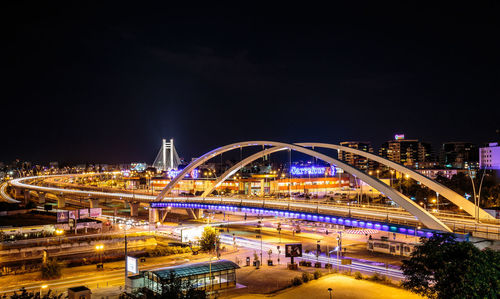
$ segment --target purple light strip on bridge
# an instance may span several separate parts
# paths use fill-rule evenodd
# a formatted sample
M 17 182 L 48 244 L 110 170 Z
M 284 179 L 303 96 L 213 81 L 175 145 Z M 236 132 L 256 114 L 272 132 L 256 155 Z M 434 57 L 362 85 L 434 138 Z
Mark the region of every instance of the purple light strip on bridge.
M 215 210 L 247 213 L 261 215 L 267 215 L 305 220 L 343 225 L 384 231 L 429 238 L 433 236 L 433 233 L 426 230 L 417 230 L 407 227 L 396 225 L 387 225 L 371 221 L 365 221 L 349 218 L 335 217 L 317 214 L 293 212 L 273 209 L 267 209 L 248 207 L 244 207 L 224 205 L 212 204 L 188 203 L 168 202 L 150 202 L 150 208 L 165 208 L 169 207 L 178 208 L 189 208 Z

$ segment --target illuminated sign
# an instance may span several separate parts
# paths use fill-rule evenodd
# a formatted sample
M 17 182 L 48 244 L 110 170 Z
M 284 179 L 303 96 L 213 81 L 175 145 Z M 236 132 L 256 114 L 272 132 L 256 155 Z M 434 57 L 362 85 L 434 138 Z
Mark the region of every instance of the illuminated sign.
M 302 244 L 286 244 L 285 247 L 285 257 L 302 257 Z
M 79 212 L 79 219 L 83 219 L 88 218 L 89 214 L 89 210 L 87 209 L 80 209 Z
M 171 170 L 168 170 L 167 175 L 169 178 L 173 178 L 180 174 L 180 173 L 182 170 L 169 169 Z M 194 179 L 196 179 L 199 177 L 199 173 L 198 169 L 195 169 L 190 172 L 191 173 L 186 174 L 185 178 L 186 177 L 190 177 Z
M 57 212 L 57 222 L 68 222 L 69 217 L 68 215 L 68 211 L 63 211 L 61 212 Z
M 102 215 L 102 208 L 90 208 L 89 212 L 90 216 L 90 217 L 94 218 L 101 217 Z
M 146 167 L 147 167 L 146 163 L 131 163 L 131 169 L 135 171 L 141 172 L 145 171 Z
M 197 227 L 180 229 L 181 241 L 182 242 L 186 243 L 191 242 L 197 242 L 201 239 L 203 231 L 204 231 L 204 227 L 199 226 Z
M 76 210 L 71 210 L 67 212 L 69 213 L 69 219 L 78 219 L 78 211 Z
M 138 268 L 138 261 L 137 259 L 133 257 L 127 256 L 127 270 L 128 272 L 132 272 L 133 274 L 137 274 L 139 273 Z
M 403 134 L 396 134 L 394 137 L 395 140 L 401 140 L 405 139 L 405 135 Z
M 328 167 L 320 167 L 316 166 L 304 167 L 298 167 L 292 166 L 290 170 L 290 173 L 295 176 L 308 175 L 329 175 L 333 176 L 339 171 L 340 173 L 344 171 L 334 166 Z

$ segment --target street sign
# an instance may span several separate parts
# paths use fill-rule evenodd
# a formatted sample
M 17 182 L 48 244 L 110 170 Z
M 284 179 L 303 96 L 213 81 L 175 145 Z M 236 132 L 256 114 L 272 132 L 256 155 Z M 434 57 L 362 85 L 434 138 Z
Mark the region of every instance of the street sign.
M 286 244 L 285 247 L 285 256 L 288 257 L 302 257 L 302 244 Z

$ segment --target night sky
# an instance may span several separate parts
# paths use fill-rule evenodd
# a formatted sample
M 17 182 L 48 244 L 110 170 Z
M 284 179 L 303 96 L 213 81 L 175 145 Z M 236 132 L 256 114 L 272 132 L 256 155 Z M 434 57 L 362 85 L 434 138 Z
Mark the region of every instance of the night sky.
M 143 6 L 145 2 L 137 1 L 130 5 L 120 2 L 92 2 L 47 6 L 50 2 L 14 2 L 10 7 L 3 7 L 3 18 L 7 21 L 2 30 L 2 97 L 1 106 L 2 140 L 0 148 L 0 161 L 9 162 L 16 158 L 42 163 L 49 161 L 113 163 L 140 161 L 153 162 L 162 138 L 174 138 L 179 155 L 189 159 L 218 146 L 243 140 L 316 141 L 336 143 L 347 140 L 367 140 L 377 147 L 397 133 L 431 142 L 436 146 L 445 141 L 489 142 L 498 139 L 495 130 L 500 128 L 500 56 L 499 7 L 494 1 L 475 1 L 466 6 L 437 6 L 391 4 L 383 7 L 375 0 L 369 6 L 357 1 L 352 7 L 330 6 L 259 6 L 255 3 L 240 7 L 228 7 L 208 2 L 203 6 Z

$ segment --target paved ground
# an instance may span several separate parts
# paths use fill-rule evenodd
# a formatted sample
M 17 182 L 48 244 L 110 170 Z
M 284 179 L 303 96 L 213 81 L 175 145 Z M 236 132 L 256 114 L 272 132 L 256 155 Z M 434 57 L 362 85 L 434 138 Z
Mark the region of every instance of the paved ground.
M 266 295 L 249 294 L 238 296 L 228 296 L 237 299 L 269 298 L 283 299 L 293 298 L 310 299 L 321 298 L 330 299 L 329 295 L 328 288 L 332 288 L 332 298 L 354 299 L 356 298 L 393 299 L 422 299 L 422 297 L 407 291 L 399 288 L 385 285 L 364 280 L 356 280 L 351 277 L 336 274 L 332 274 L 315 281 L 309 282 L 298 287 L 295 287 L 278 292 L 274 294 Z

